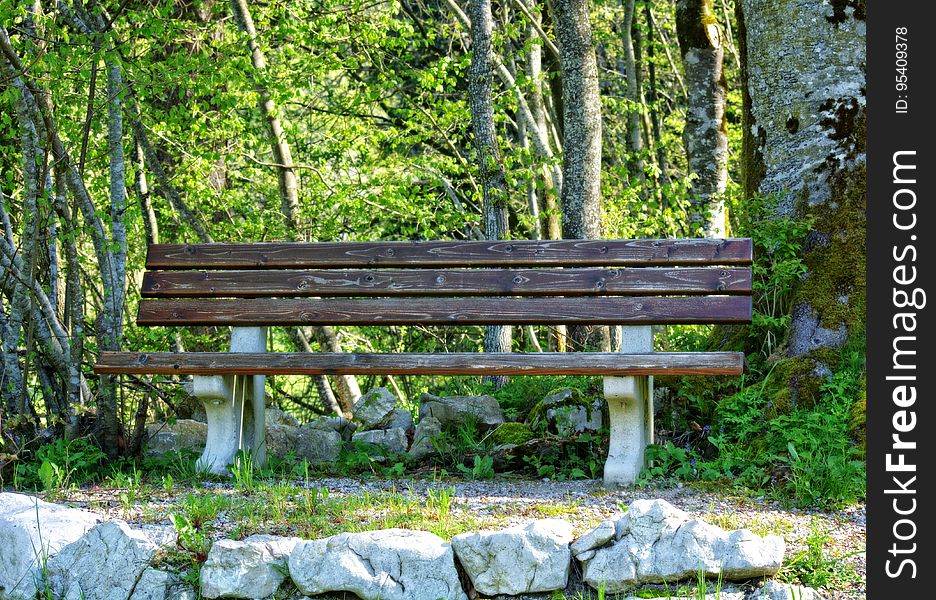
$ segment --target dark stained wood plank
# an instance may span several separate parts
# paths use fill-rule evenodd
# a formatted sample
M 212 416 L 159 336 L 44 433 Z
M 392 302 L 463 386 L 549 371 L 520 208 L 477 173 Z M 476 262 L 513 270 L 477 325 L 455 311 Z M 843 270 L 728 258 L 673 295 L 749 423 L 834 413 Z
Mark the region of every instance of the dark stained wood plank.
M 388 354 L 316 353 L 155 353 L 103 352 L 94 370 L 100 374 L 196 374 L 331 375 L 340 374 L 363 375 L 376 374 L 399 375 L 547 375 L 551 374 L 582 375 L 735 375 L 742 373 L 744 354 L 728 352 L 653 353 L 639 354 L 607 353 L 438 353 L 424 354 L 410 353 Z
M 267 243 L 240 244 L 236 243 L 150 245 L 148 249 L 147 266 L 150 270 L 169 269 L 290 269 L 386 267 L 571 266 L 625 266 L 738 265 L 749 264 L 752 259 L 751 239 L 726 239 L 602 240 L 564 240 L 373 242 Z
M 298 297 L 512 295 L 624 295 L 683 294 L 749 294 L 751 290 L 751 268 L 728 267 L 688 268 L 558 269 L 469 269 L 449 270 L 427 269 L 385 270 L 265 270 L 243 271 L 158 271 L 144 273 L 142 292 L 143 297 Z
M 289 299 L 156 299 L 141 301 L 137 321 L 138 325 L 233 325 L 244 326 L 321 324 L 344 325 L 397 325 L 420 324 L 460 325 L 515 324 L 651 324 L 748 322 L 751 317 L 751 298 L 747 296 L 704 296 L 700 297 L 594 297 L 572 298 L 513 298 L 509 297 L 465 298 Z

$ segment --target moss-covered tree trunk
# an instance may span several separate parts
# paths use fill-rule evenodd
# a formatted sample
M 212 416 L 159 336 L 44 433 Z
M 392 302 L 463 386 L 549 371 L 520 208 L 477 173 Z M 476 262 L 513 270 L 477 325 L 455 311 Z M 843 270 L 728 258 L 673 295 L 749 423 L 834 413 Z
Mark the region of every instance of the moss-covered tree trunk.
M 740 0 L 738 6 L 744 102 L 743 181 L 745 197 L 775 196 L 778 200 L 775 210 L 778 215 L 812 218 L 815 225 L 805 240 L 803 256 L 807 270 L 793 291 L 791 323 L 774 370 L 775 380 L 786 385 L 781 392 L 791 407 L 811 404 L 822 380 L 834 369 L 842 346 L 851 341 L 863 339 L 865 318 L 865 1 L 797 2 L 790 0 Z

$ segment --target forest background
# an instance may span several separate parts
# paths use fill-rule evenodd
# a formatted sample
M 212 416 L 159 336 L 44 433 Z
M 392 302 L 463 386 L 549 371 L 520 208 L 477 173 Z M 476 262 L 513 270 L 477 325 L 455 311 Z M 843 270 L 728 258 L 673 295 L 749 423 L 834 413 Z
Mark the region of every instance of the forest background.
M 748 327 L 670 327 L 656 332 L 660 350 L 733 349 L 747 352 L 747 373 L 740 379 L 661 378 L 657 385 L 667 388 L 650 477 L 732 481 L 804 504 L 841 504 L 864 496 L 865 158 L 865 4 L 863 0 L 614 0 L 491 0 L 79 1 L 0 0 L 0 475 L 6 480 L 69 440 L 84 440 L 109 458 L 138 456 L 147 420 L 179 417 L 187 400 L 178 383 L 93 376 L 90 367 L 101 350 L 224 350 L 229 332 L 216 328 L 185 330 L 136 328 L 133 324 L 147 244 L 156 242 L 614 238 L 751 236 L 755 243 L 755 318 Z M 616 331 L 566 332 L 560 328 L 321 328 L 277 329 L 270 344 L 277 350 L 375 351 L 576 350 L 614 346 Z M 588 389 L 587 380 L 482 382 L 468 378 L 278 378 L 267 386 L 272 402 L 299 415 L 348 414 L 359 391 L 386 384 L 411 403 L 422 391 L 495 392 L 507 406 L 529 405 L 531 389 L 566 384 Z

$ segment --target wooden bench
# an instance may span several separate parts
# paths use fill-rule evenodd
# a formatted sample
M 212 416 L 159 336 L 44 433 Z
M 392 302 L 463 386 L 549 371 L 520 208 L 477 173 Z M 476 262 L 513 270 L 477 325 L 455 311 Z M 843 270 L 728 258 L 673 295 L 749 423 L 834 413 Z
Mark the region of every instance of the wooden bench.
M 251 449 L 262 462 L 264 445 L 264 376 L 281 374 L 504 375 L 603 375 L 610 416 L 610 449 L 603 476 L 608 483 L 633 483 L 642 467 L 644 448 L 653 441 L 652 375 L 740 374 L 744 355 L 730 352 L 653 353 L 651 325 L 737 323 L 751 320 L 751 241 L 747 239 L 671 239 L 661 240 L 470 241 L 290 243 L 155 245 L 149 247 L 137 324 L 149 326 L 234 326 L 230 353 L 104 352 L 95 367 L 96 374 L 192 374 L 194 392 L 205 404 L 208 416 L 208 441 L 201 463 L 215 472 L 224 472 L 238 449 Z M 625 325 L 621 352 L 539 353 L 265 353 L 267 326 L 308 325 L 525 325 L 530 324 Z

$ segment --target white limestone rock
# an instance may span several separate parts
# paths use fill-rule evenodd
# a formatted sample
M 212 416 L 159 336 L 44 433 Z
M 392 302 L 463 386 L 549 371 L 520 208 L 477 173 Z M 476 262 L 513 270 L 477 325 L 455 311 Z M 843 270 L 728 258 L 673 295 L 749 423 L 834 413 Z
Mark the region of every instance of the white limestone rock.
M 616 521 L 612 519 L 606 519 L 600 523 L 594 528 L 581 536 L 572 543 L 570 547 L 572 553 L 580 560 L 587 560 L 581 556 L 586 552 L 592 551 L 597 548 L 602 547 L 614 538 L 616 533 Z
M 130 597 L 159 547 L 145 531 L 133 529 L 124 521 L 114 520 L 96 526 L 79 539 L 61 550 L 48 561 L 48 571 L 49 583 L 55 597 L 65 600 L 126 600 Z M 168 540 L 161 531 L 158 535 L 160 543 Z
M 285 425 L 287 426 L 298 427 L 299 423 L 296 417 L 280 409 L 271 407 L 267 407 L 264 412 L 264 416 L 265 426 L 268 427 L 272 425 Z
M 775 536 L 760 537 L 747 530 L 727 531 L 699 520 L 690 519 L 688 514 L 661 500 L 637 500 L 631 504 L 627 513 L 615 520 L 614 541 L 608 545 L 598 544 L 607 534 L 607 524 L 601 523 L 602 534 L 589 532 L 582 538 L 594 537 L 594 545 L 583 543 L 575 547 L 583 566 L 583 580 L 595 589 L 603 583 L 607 592 L 619 593 L 641 584 L 669 582 L 696 577 L 700 569 L 708 576 L 731 581 L 773 576 L 780 568 L 785 548 L 782 538 Z
M 281 458 L 286 456 L 289 451 L 295 452 L 300 432 L 299 427 L 286 424 L 273 423 L 267 422 L 265 428 L 265 440 L 267 454 Z
M 354 420 L 360 425 L 360 429 L 365 430 L 377 428 L 386 423 L 392 412 L 396 407 L 397 399 L 387 388 L 379 387 L 369 391 L 354 404 L 352 411 Z
M 320 428 L 310 424 L 299 427 L 295 448 L 295 454 L 298 459 L 305 459 L 314 464 L 333 463 L 337 458 L 341 449 L 342 439 L 340 434 L 329 428 Z
M 43 585 L 41 580 L 44 562 L 55 555 L 64 547 L 74 542 L 100 522 L 100 516 L 86 511 L 48 503 L 31 496 L 15 493 L 0 493 L 0 600 L 32 600 Z
M 424 392 L 420 398 L 420 406 L 419 411 L 420 421 L 428 417 L 433 417 L 439 420 L 442 425 L 451 424 L 457 424 L 471 420 L 484 429 L 490 429 L 505 422 L 504 415 L 496 399 L 488 395 L 439 397 Z
M 460 534 L 452 538 L 452 548 L 470 578 L 475 589 L 482 595 L 489 596 L 502 594 L 511 595 L 552 591 L 565 588 L 568 582 L 571 560 L 569 544 L 573 538 L 573 526 L 560 519 L 543 519 L 524 525 L 514 526 L 503 530 Z
M 195 600 L 199 597 L 195 590 L 180 581 L 172 574 L 153 568 L 147 568 L 143 572 L 132 593 L 129 600 Z
M 202 595 L 206 598 L 265 598 L 275 593 L 285 579 L 284 574 L 289 556 L 300 539 L 267 535 L 253 535 L 241 541 L 225 539 L 214 543 L 202 568 L 200 578 Z
M 401 454 L 406 452 L 408 441 L 406 435 L 405 430 L 397 428 L 392 429 L 380 430 L 373 430 L 356 433 L 352 436 L 352 441 L 370 444 L 381 447 L 391 454 Z
M 450 545 L 433 533 L 398 529 L 389 529 L 358 533 L 345 533 L 323 539 L 298 542 L 288 560 L 290 577 L 302 593 L 308 595 L 342 591 L 354 593 L 363 600 L 468 600 L 461 588 Z
M 408 410 L 400 408 L 395 408 L 389 415 L 385 429 L 402 429 L 404 432 L 410 430 L 413 426 L 414 421 L 412 413 Z
M 442 433 L 442 426 L 439 420 L 430 416 L 421 418 L 416 425 L 412 443 L 408 452 L 409 456 L 414 460 L 418 460 L 436 452 L 436 448 L 431 441 Z

